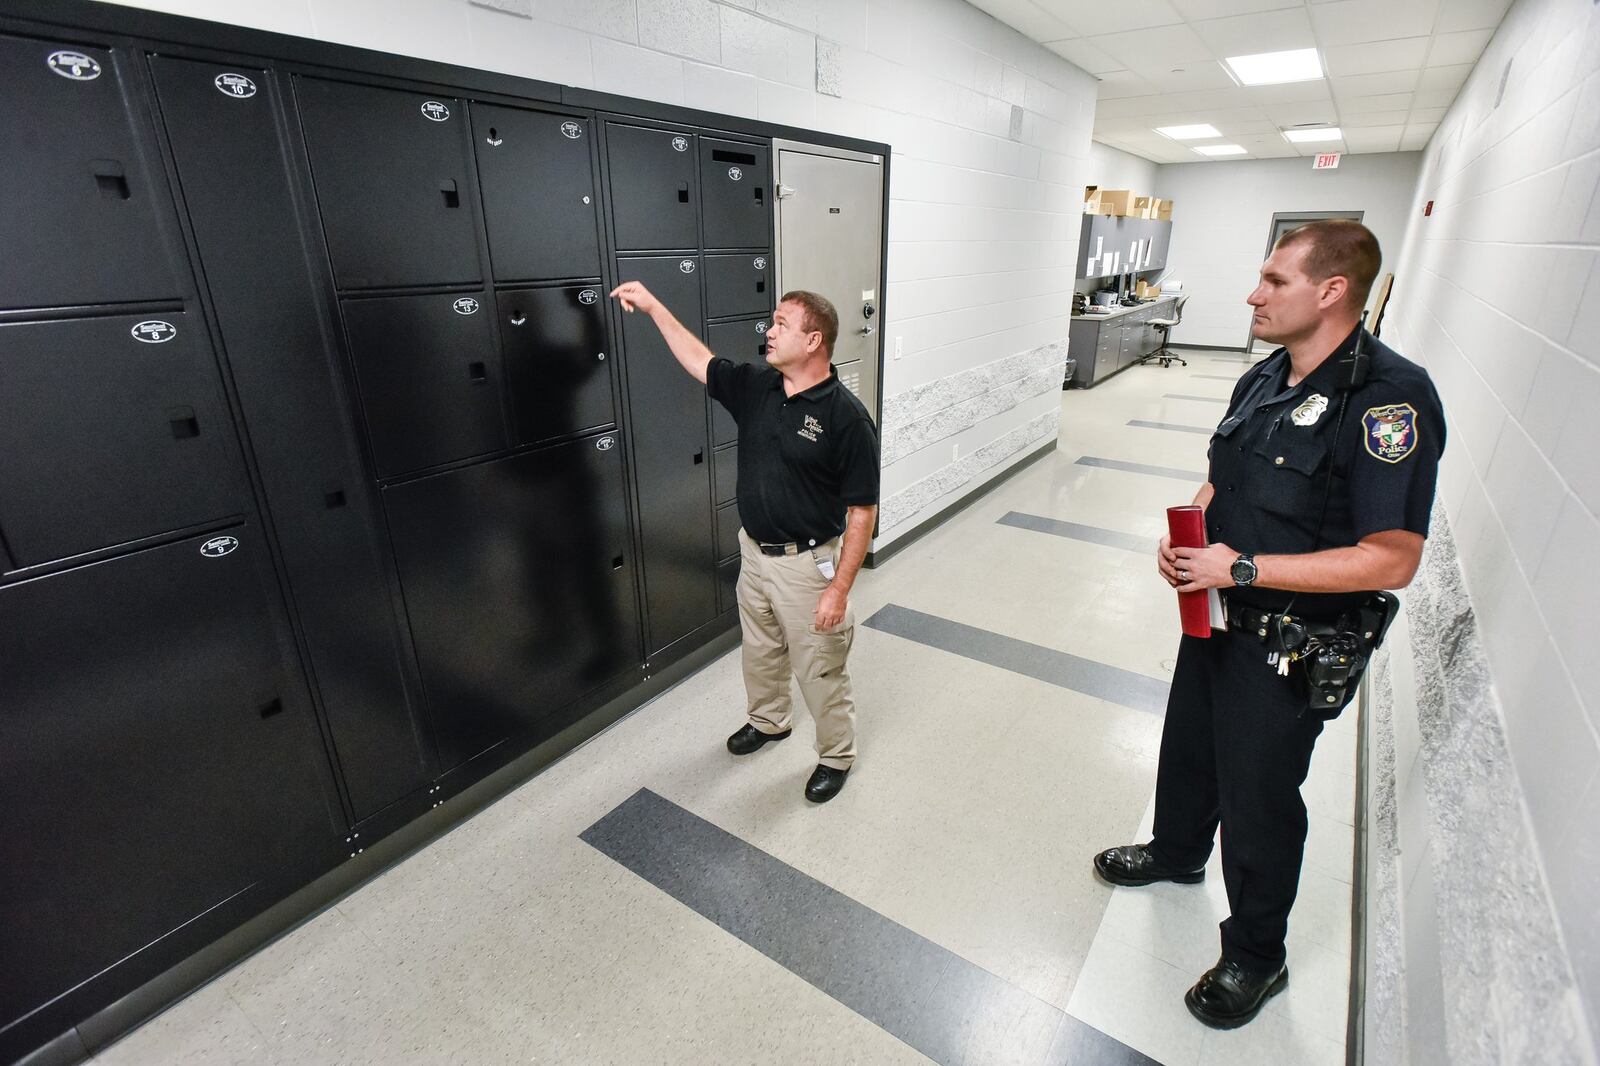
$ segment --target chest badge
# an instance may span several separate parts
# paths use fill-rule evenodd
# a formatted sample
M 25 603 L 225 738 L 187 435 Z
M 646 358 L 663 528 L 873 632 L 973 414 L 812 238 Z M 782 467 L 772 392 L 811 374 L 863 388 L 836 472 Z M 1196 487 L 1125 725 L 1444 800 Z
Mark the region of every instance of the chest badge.
M 823 428 L 819 421 L 813 416 L 808 414 L 804 418 L 804 424 L 796 433 L 811 442 L 817 441 L 817 436 L 823 432 Z
M 1385 462 L 1398 463 L 1412 453 L 1417 441 L 1416 410 L 1409 403 L 1369 408 L 1363 416 L 1365 446 L 1368 453 Z
M 1328 398 L 1320 394 L 1314 393 L 1291 412 L 1291 419 L 1294 425 L 1303 427 L 1314 425 L 1328 408 L 1329 404 Z

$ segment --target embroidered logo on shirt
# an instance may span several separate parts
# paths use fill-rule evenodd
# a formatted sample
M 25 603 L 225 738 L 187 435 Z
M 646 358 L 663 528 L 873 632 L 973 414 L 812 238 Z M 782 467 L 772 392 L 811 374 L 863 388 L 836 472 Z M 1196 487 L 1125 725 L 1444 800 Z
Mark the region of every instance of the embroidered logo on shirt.
M 1365 429 L 1364 442 L 1367 451 L 1376 458 L 1391 463 L 1398 463 L 1412 453 L 1417 442 L 1416 411 L 1410 404 L 1399 404 L 1369 408 L 1363 417 Z
M 798 435 L 810 441 L 815 442 L 818 434 L 823 433 L 823 428 L 818 420 L 814 416 L 807 414 L 804 419 L 803 427 L 797 431 Z
M 1328 398 L 1320 394 L 1314 393 L 1309 397 L 1291 413 L 1291 421 L 1297 426 L 1310 426 L 1315 424 L 1327 409 L 1329 404 Z

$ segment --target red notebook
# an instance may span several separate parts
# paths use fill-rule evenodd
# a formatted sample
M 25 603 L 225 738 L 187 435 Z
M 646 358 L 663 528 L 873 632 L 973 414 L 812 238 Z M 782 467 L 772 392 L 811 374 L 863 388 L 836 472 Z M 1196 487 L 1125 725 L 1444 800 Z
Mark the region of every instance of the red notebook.
M 1195 504 L 1167 508 L 1167 515 L 1171 544 L 1175 547 L 1205 547 L 1208 543 L 1204 522 L 1204 510 Z M 1178 593 L 1180 619 L 1183 634 L 1196 637 L 1210 637 L 1212 629 L 1207 590 Z

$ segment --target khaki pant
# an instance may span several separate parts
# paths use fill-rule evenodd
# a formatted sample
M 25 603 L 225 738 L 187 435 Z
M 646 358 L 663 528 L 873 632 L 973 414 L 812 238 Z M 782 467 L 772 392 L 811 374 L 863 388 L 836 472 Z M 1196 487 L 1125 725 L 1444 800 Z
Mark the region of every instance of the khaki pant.
M 814 626 L 816 603 L 830 581 L 820 573 L 811 549 L 793 555 L 767 556 L 743 530 L 739 532 L 741 568 L 736 591 L 743 638 L 742 657 L 750 723 L 762 733 L 779 733 L 791 728 L 790 673 L 795 677 L 816 725 L 816 747 L 821 765 L 848 770 L 855 759 L 855 710 L 846 660 L 853 641 L 855 618 L 853 605 L 848 606 L 842 622 L 832 630 L 820 632 Z M 836 568 L 842 540 L 836 538 L 814 549 L 816 557 L 832 559 Z

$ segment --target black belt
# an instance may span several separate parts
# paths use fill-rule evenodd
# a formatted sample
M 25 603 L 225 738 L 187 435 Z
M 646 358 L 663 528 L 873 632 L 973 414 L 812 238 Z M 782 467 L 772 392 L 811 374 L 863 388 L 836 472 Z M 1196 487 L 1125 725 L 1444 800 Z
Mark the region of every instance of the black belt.
M 785 543 L 771 543 L 757 542 L 757 546 L 762 555 L 773 556 L 795 555 L 805 551 L 809 551 L 836 538 L 838 533 L 821 540 L 813 540 L 804 545 L 795 542 Z
M 1265 638 L 1269 631 L 1272 621 L 1278 612 L 1266 611 L 1246 605 L 1232 603 L 1225 596 L 1223 600 L 1224 615 L 1229 631 L 1237 631 L 1248 632 L 1261 638 Z

